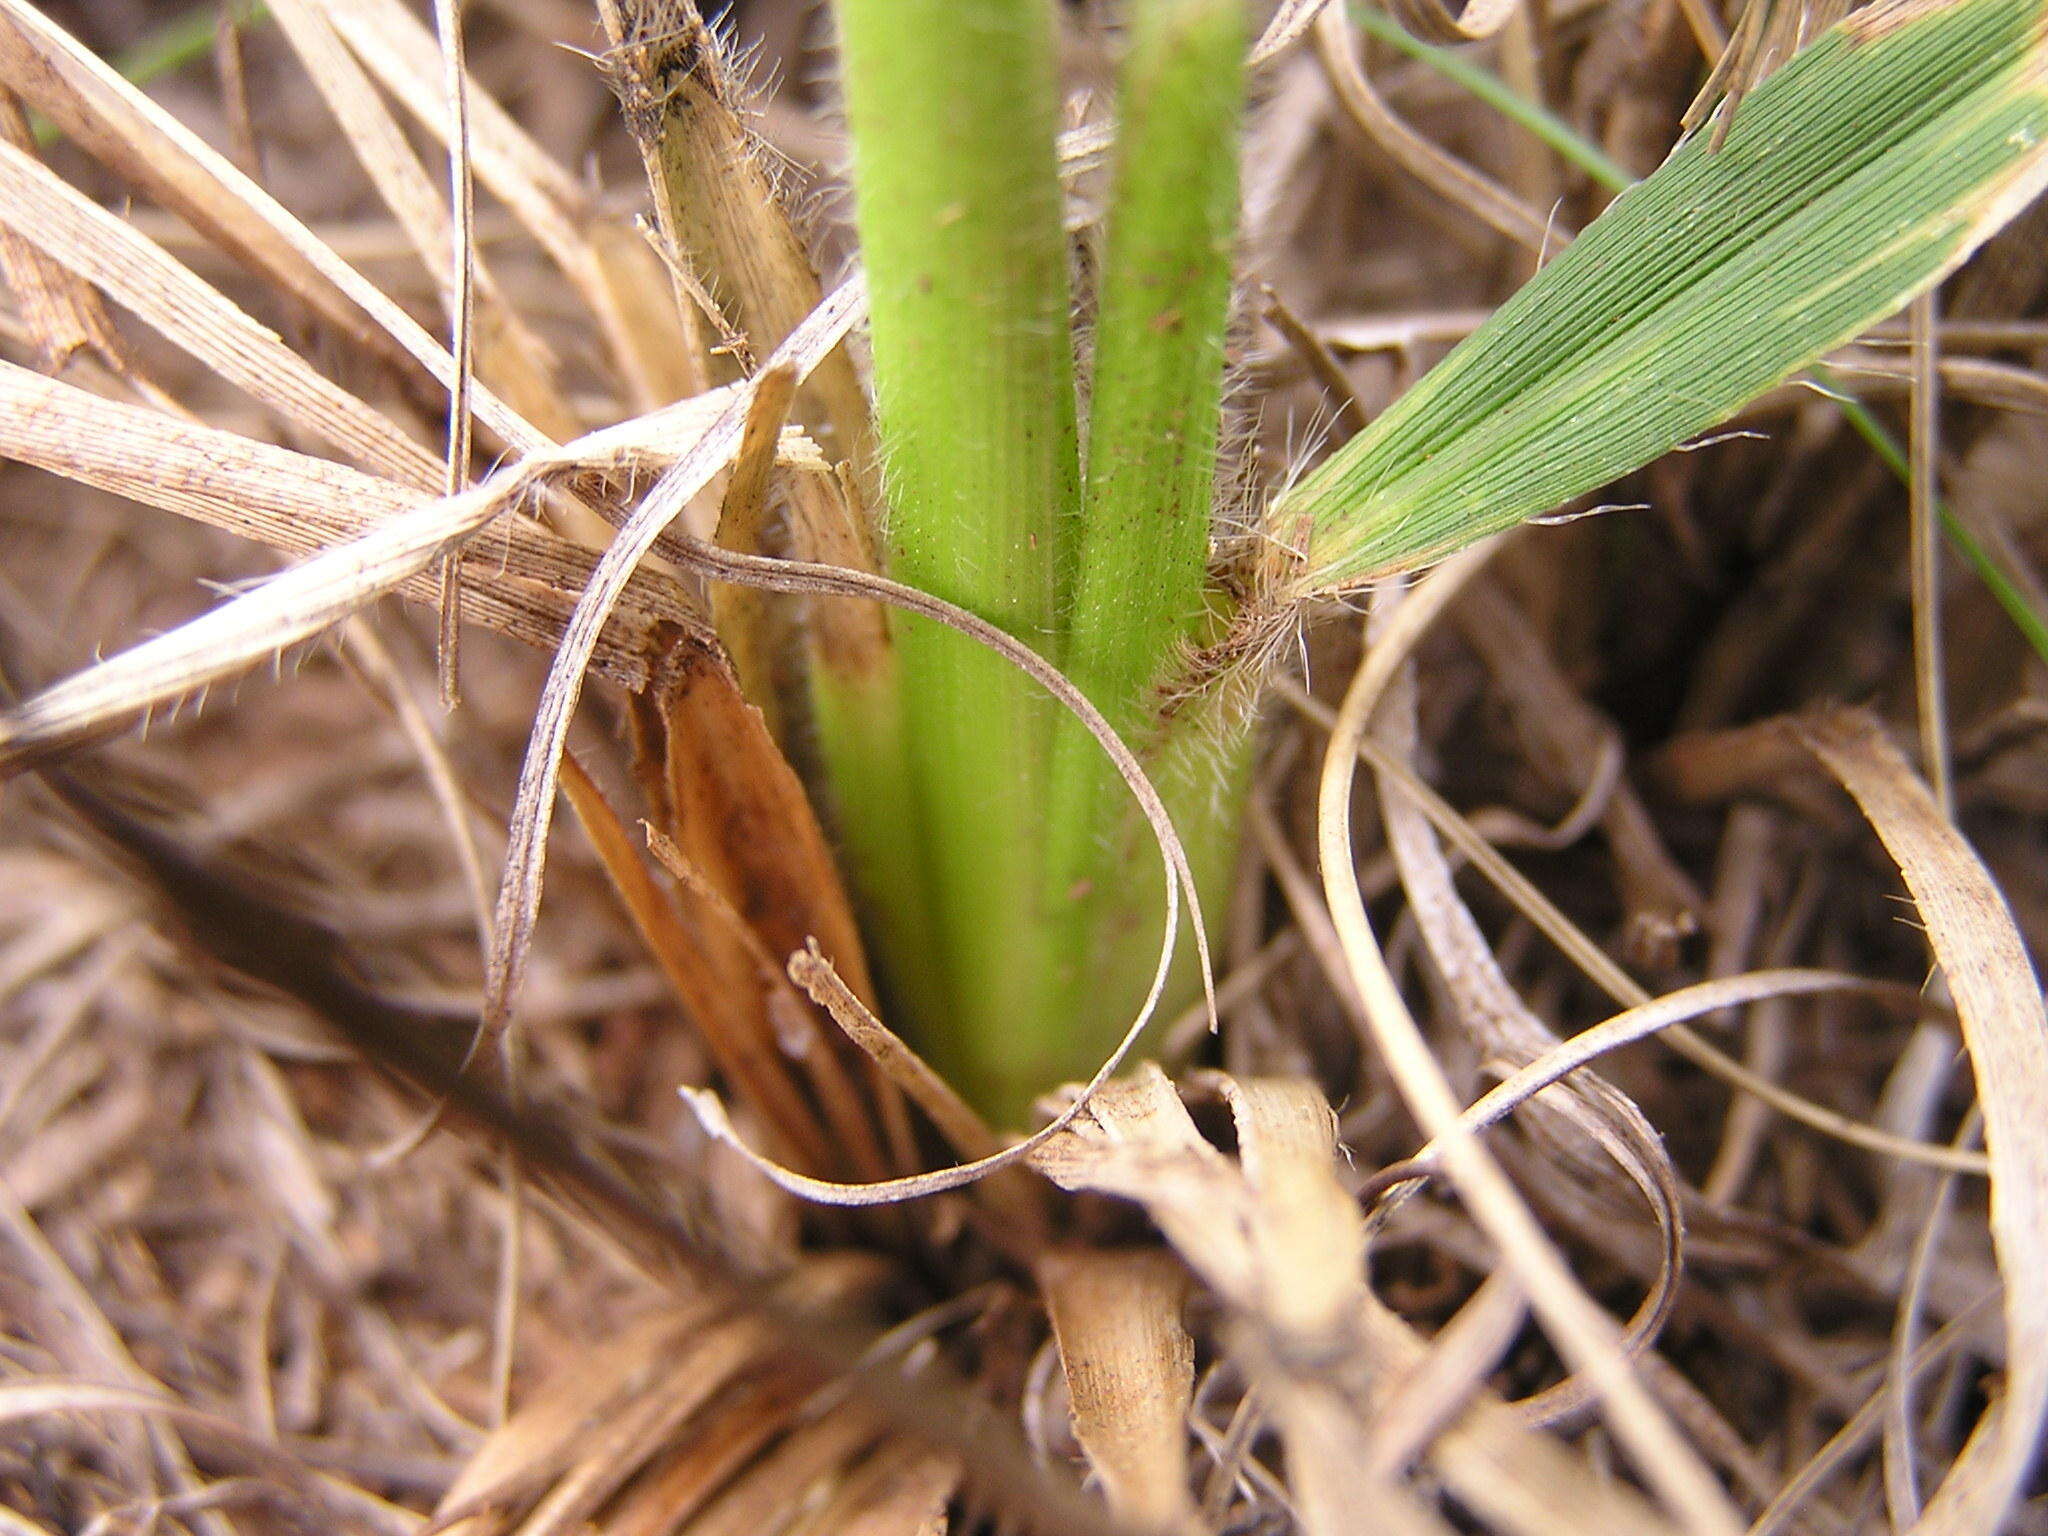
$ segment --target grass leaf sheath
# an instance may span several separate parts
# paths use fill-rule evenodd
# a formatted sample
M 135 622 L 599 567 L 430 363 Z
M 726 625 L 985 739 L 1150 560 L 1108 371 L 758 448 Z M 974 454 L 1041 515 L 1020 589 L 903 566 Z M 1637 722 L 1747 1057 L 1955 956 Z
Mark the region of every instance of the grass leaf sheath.
M 1053 8 L 1044 0 L 842 0 L 839 17 L 858 224 L 870 287 L 871 331 L 888 513 L 886 552 L 891 574 L 980 614 L 1056 659 L 1080 490 L 1066 246 L 1054 139 L 1059 109 Z M 920 954 L 884 955 L 891 969 L 937 972 L 938 984 L 904 988 L 947 1000 L 922 1033 L 938 1058 L 970 1084 L 980 1075 L 973 1042 L 1012 1041 L 1056 967 L 1037 908 L 1052 716 L 1030 685 L 1000 661 L 953 634 L 911 618 L 898 631 L 921 839 L 898 856 L 920 864 L 935 918 L 933 941 Z

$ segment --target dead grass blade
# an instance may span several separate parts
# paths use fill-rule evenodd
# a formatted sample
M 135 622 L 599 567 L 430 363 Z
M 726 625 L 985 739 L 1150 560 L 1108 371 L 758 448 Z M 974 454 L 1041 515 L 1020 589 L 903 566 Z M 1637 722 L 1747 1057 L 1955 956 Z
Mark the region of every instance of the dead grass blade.
M 305 303 L 361 346 L 407 370 L 421 368 L 445 391 L 454 389 L 457 371 L 451 356 L 395 303 L 340 258 L 265 191 L 168 113 L 24 0 L 0 0 L 0 78 L 86 150 L 227 249 L 281 291 Z M 547 445 L 544 436 L 488 390 L 478 390 L 474 401 L 481 421 L 509 445 L 528 452 Z
M 1614 1000 L 1631 1009 L 1652 1003 L 1653 996 L 1561 911 L 1465 818 L 1369 737 L 1359 741 L 1359 754 L 1377 773 L 1401 781 L 1405 794 L 1424 810 L 1437 831 Z M 1671 1024 L 1663 1033 L 1673 1048 L 1699 1066 L 1799 1124 L 1854 1146 L 1917 1165 L 1983 1176 L 1988 1162 L 1978 1154 L 1891 1134 L 1801 1096 L 1745 1066 L 1683 1024 Z M 1770 721 L 1725 734 L 1737 738 L 1727 743 L 1728 767 L 1746 784 L 1754 781 L 1756 769 L 1732 762 L 1753 747 L 1768 754 L 1774 776 L 1789 760 L 1804 763 L 1808 756 L 1790 740 L 1781 721 Z M 1305 715 L 1328 728 L 1334 724 L 1335 713 L 1289 684 L 1280 689 Z M 1830 820 L 1823 805 L 1818 819 Z
M 875 1179 L 906 1170 L 915 1163 L 893 1165 L 882 1145 L 876 1108 L 858 1090 L 829 1019 L 806 1005 L 761 929 L 741 913 L 716 883 L 664 834 L 650 827 L 648 839 L 651 850 L 667 870 L 696 928 L 726 940 L 734 959 L 744 964 L 763 1036 L 800 1061 L 822 1109 L 837 1161 L 858 1178 Z M 761 827 L 763 838 L 797 846 L 804 840 L 802 827 Z M 814 828 L 805 806 L 804 823 Z
M 7 453 L 45 468 L 291 549 L 322 546 L 328 533 L 344 539 L 196 620 L 91 667 L 0 715 L 0 774 L 98 733 L 120 720 L 203 689 L 311 637 L 389 590 L 438 597 L 438 582 L 422 577 L 445 547 L 504 517 L 506 581 L 486 581 L 470 597 L 478 616 L 531 643 L 553 647 L 566 626 L 564 593 L 594 565 L 591 557 L 531 524 L 505 514 L 552 476 L 590 466 L 627 467 L 700 435 L 720 396 L 591 436 L 552 456 L 525 460 L 459 497 L 425 501 L 392 484 L 321 461 L 104 400 L 9 365 L 0 365 L 0 398 L 15 406 L 0 418 Z M 652 654 L 631 627 L 668 624 L 709 641 L 678 586 L 641 575 L 626 584 L 634 596 L 622 633 L 600 633 L 590 651 L 612 676 L 645 685 Z
M 814 943 L 788 958 L 789 977 L 819 1006 L 825 1009 L 842 1030 L 927 1117 L 956 1153 L 969 1160 L 989 1157 L 1000 1150 L 1000 1141 L 980 1115 L 913 1049 L 885 1025 L 847 985 Z
M 0 455 L 222 529 L 292 556 L 306 557 L 425 507 L 429 499 L 410 484 L 114 401 L 0 361 Z M 465 599 L 469 618 L 529 644 L 552 648 L 597 557 L 528 517 L 510 514 L 494 530 L 490 549 L 473 567 Z M 527 473 L 503 472 L 485 488 L 511 513 L 540 479 L 568 475 L 580 465 L 633 468 L 662 458 L 716 412 L 716 396 L 586 438 Z M 595 659 L 600 671 L 634 689 L 647 684 L 655 625 L 695 623 L 696 601 L 672 577 L 651 571 L 638 573 Z M 424 589 L 402 584 L 398 591 L 427 603 Z
M 271 9 L 386 206 L 391 210 L 433 281 L 445 315 L 454 316 L 461 307 L 454 275 L 457 227 L 410 143 L 358 61 L 341 40 L 320 0 L 276 0 Z M 553 360 L 501 292 L 479 256 L 475 275 L 480 308 L 478 372 L 543 432 L 560 441 L 577 435 L 576 420 L 553 381 Z
M 0 223 L 64 268 L 86 279 L 223 378 L 363 466 L 426 489 L 439 487 L 438 461 L 385 417 L 325 378 L 264 327 L 123 220 L 94 204 L 21 150 L 0 143 Z
M 1136 801 L 1159 848 L 1165 873 L 1166 901 L 1161 947 L 1148 992 L 1124 1035 L 1070 1105 L 1036 1133 L 990 1157 L 911 1177 L 866 1184 L 845 1184 L 807 1178 L 759 1156 L 738 1137 L 715 1096 L 687 1088 L 681 1093 L 708 1133 L 731 1146 L 781 1188 L 820 1203 L 853 1206 L 888 1204 L 961 1188 L 1026 1159 L 1073 1120 L 1122 1065 L 1151 1020 L 1171 973 L 1184 899 L 1190 908 L 1205 1003 L 1212 1020 L 1216 1011 L 1212 958 L 1200 915 L 1199 898 L 1183 846 L 1161 798 L 1140 762 L 1092 703 L 1063 673 L 1007 632 L 969 612 L 903 584 L 859 571 L 740 555 L 692 540 L 673 540 L 665 548 L 672 558 L 714 580 L 738 581 L 780 591 L 877 600 L 956 630 L 1017 668 L 1078 719 L 1111 762 Z M 736 438 L 740 418 L 730 411 L 725 419 L 728 438 Z
M 36 344 L 40 367 L 51 373 L 61 372 L 83 353 L 123 377 L 132 373 L 132 363 L 120 336 L 89 286 L 28 242 L 9 231 L 0 234 L 0 271 Z M 35 153 L 33 129 L 18 97 L 0 88 L 0 138 L 29 156 Z
M 602 0 L 599 9 L 614 46 L 606 70 L 642 156 L 669 259 L 719 306 L 716 323 L 759 357 L 777 347 L 822 300 L 820 282 L 777 185 L 774 152 L 758 140 L 745 117 L 746 92 L 717 33 L 706 24 L 694 0 Z M 799 392 L 796 418 L 812 429 L 833 459 L 849 462 L 871 483 L 874 457 L 869 401 L 844 349 L 822 360 Z M 879 525 L 867 495 L 857 505 L 863 537 Z
M 798 777 L 778 749 L 760 712 L 743 697 L 721 656 L 680 649 L 661 661 L 642 703 L 645 741 L 659 744 L 665 830 L 689 862 L 773 954 L 777 979 L 787 958 L 816 942 L 857 994 L 871 1003 L 875 995 L 855 920 L 826 836 Z
M 722 547 L 748 554 L 772 554 L 766 543 L 770 512 L 769 493 L 778 442 L 795 394 L 794 373 L 786 369 L 762 376 L 756 383 L 754 397 L 719 511 L 715 541 Z M 783 729 L 773 675 L 776 636 L 764 593 L 720 585 L 711 592 L 712 615 L 748 698 L 761 710 L 775 739 L 782 739 Z
M 1329 0 L 1281 0 L 1249 54 L 1247 64 L 1255 69 L 1280 55 L 1305 35 Z
M 684 312 L 671 303 L 649 303 L 649 294 L 668 295 L 659 263 L 629 222 L 603 214 L 584 187 L 529 136 L 502 107 L 472 81 L 468 85 L 470 152 L 477 179 L 509 208 L 560 269 L 597 320 L 610 350 L 633 385 L 633 405 L 643 411 L 706 388 L 701 346 Z M 398 0 L 319 0 L 329 19 L 360 60 L 427 133 L 447 145 L 447 65 L 432 33 Z
M 1677 1023 L 1768 1000 L 1832 992 L 1855 992 L 1896 1000 L 1899 987 L 1829 970 L 1786 969 L 1761 971 L 1698 983 L 1666 994 L 1571 1036 L 1509 1075 L 1463 1112 L 1464 1125 L 1474 1133 L 1496 1123 L 1543 1091 L 1603 1055 L 1651 1037 Z M 1371 1182 L 1374 1190 L 1391 1190 L 1415 1172 L 1436 1167 L 1440 1159 L 1434 1140 L 1406 1162 L 1386 1169 Z
M 92 738 L 127 718 L 194 694 L 320 633 L 427 570 L 453 544 L 473 534 L 503 510 L 488 497 L 471 492 L 453 502 L 439 503 L 268 579 L 259 589 L 51 687 L 0 715 L 0 773 L 12 772 Z
M 462 0 L 436 0 L 435 13 L 443 52 L 452 229 L 447 256 L 451 272 L 446 281 L 454 378 L 448 390 L 444 491 L 452 497 L 469 483 L 473 431 L 471 401 L 475 386 L 475 337 L 477 298 L 477 264 L 475 246 L 475 201 L 469 142 L 469 99 L 462 24 Z M 442 706 L 452 711 L 459 702 L 459 655 L 462 551 L 459 545 L 442 556 L 440 626 L 437 660 Z M 503 1380 L 509 1381 L 509 1356 Z
M 2048 1009 L 2006 900 L 1981 862 L 1870 715 L 1843 710 L 1797 723 L 1798 736 L 1848 788 L 1898 865 L 1925 923 L 1931 948 L 1949 983 L 1972 1063 L 1991 1166 L 1990 1226 L 2005 1291 L 2006 1388 L 1911 1528 L 1921 1536 L 1990 1532 L 2001 1525 L 2035 1462 L 2048 1409 L 2048 1314 L 2039 1303 L 2048 1286 Z

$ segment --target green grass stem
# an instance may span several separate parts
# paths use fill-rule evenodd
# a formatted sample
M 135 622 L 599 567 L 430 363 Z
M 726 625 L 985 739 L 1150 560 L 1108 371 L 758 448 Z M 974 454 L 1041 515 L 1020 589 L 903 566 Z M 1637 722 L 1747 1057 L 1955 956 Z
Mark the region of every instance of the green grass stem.
M 1626 168 L 1560 118 L 1457 50 L 1426 43 L 1410 35 L 1393 17 L 1371 6 L 1355 6 L 1350 13 L 1361 31 L 1428 66 L 1523 129 L 1608 191 L 1619 192 L 1638 180 Z

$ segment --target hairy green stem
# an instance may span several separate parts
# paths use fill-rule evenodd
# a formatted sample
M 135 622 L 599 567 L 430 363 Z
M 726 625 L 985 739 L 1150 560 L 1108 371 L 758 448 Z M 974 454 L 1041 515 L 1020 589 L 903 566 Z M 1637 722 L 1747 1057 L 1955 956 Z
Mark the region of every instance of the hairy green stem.
M 1059 106 L 1053 9 L 1048 0 L 841 0 L 839 18 L 858 225 L 868 277 L 877 402 L 889 520 L 885 550 L 891 575 L 978 613 L 1049 655 L 1059 656 L 1080 488 L 1065 238 L 1054 140 Z M 924 1020 L 921 1037 L 940 1063 L 978 1092 L 989 1057 L 1041 1054 L 1048 992 L 1060 968 L 1039 903 L 1052 712 L 1027 681 L 959 636 L 912 618 L 897 627 L 914 792 L 921 806 L 921 846 L 899 850 L 904 865 L 921 864 L 931 895 L 935 952 L 902 960 L 939 978 L 914 989 L 946 998 L 944 1015 Z

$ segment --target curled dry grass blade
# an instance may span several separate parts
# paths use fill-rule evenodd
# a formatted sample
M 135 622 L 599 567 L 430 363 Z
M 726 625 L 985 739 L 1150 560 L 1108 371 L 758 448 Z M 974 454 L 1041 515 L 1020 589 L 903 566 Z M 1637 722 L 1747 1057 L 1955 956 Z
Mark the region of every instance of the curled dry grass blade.
M 1381 633 L 1353 678 L 1325 755 L 1318 796 L 1318 850 L 1331 919 L 1374 1038 L 1399 1089 L 1424 1131 L 1441 1140 L 1446 1170 L 1526 1292 L 1561 1354 L 1597 1390 L 1616 1433 L 1644 1476 L 1689 1531 L 1730 1533 L 1742 1527 L 1725 1493 L 1648 1392 L 1624 1354 L 1617 1326 L 1582 1290 L 1493 1157 L 1462 1127 L 1457 1103 L 1387 967 L 1363 902 L 1351 853 L 1351 790 L 1360 742 L 1374 708 L 1414 641 L 1460 586 L 1478 572 L 1492 545 L 1470 549 L 1432 575 L 1402 611 L 1395 640 Z
M 1623 1334 L 1623 1347 L 1634 1357 L 1653 1344 L 1670 1313 L 1685 1256 L 1681 1185 L 1667 1150 L 1637 1104 L 1597 1073 L 1575 1079 L 1569 1090 L 1531 1105 L 1530 1128 L 1562 1176 L 1605 1191 L 1621 1210 L 1632 1194 L 1645 1201 L 1660 1231 L 1655 1281 Z M 1381 814 L 1411 910 L 1455 1005 L 1455 1012 L 1478 1046 L 1492 1056 L 1518 1062 L 1539 1056 L 1559 1043 L 1554 1032 L 1524 1003 L 1501 969 L 1477 921 L 1457 894 L 1449 862 L 1422 813 L 1390 779 L 1381 781 Z M 1386 749 L 1405 758 L 1417 736 L 1412 663 L 1397 679 L 1379 712 L 1377 730 Z M 1588 1382 L 1569 1380 L 1524 1406 L 1537 1417 L 1575 1412 L 1593 1396 Z
M 1895 861 L 1927 926 L 1929 942 L 1954 997 L 1972 1064 L 1991 1167 L 1991 1225 L 2004 1291 L 2007 1361 L 2005 1387 L 1912 1528 L 1917 1536 L 1957 1536 L 1996 1528 L 2037 1459 L 2048 1410 L 2048 1316 L 2037 1302 L 2048 1282 L 2048 1018 L 2037 978 L 2004 896 L 1934 798 L 1870 717 L 1843 711 L 1801 724 L 1796 733 L 1851 792 Z
M 1631 1010 L 1650 1007 L 1655 998 L 1566 915 L 1464 818 L 1368 737 L 1359 742 L 1360 755 L 1379 774 L 1396 780 L 1444 836 L 1590 979 L 1614 1001 Z M 1911 1164 L 1982 1176 L 1989 1169 L 1982 1155 L 1898 1136 L 1807 1099 L 1729 1056 L 1685 1024 L 1673 1022 L 1666 1025 L 1663 1038 L 1688 1059 L 1724 1081 L 1798 1123 L 1823 1134 Z M 1327 728 L 1334 726 L 1336 713 L 1288 684 L 1287 690 L 1308 716 Z M 1793 753 L 1776 721 L 1750 730 L 1745 746 L 1775 743 L 1785 755 Z M 1327 967 L 1335 977 L 1344 974 L 1340 963 Z
M 853 1184 L 814 1179 L 778 1166 L 749 1148 L 736 1133 L 715 1095 L 686 1087 L 682 1095 L 710 1134 L 736 1149 L 777 1186 L 819 1203 L 854 1207 L 885 1205 L 965 1187 L 1027 1160 L 1075 1120 L 1129 1058 L 1159 1006 L 1172 974 L 1185 902 L 1208 1017 L 1217 1017 L 1212 964 L 1195 872 L 1166 805 L 1139 760 L 1089 698 L 1051 664 L 1003 630 L 976 615 L 910 587 L 861 572 L 739 555 L 702 546 L 679 552 L 712 579 L 750 582 L 771 590 L 874 597 L 969 639 L 1041 687 L 1078 721 L 1111 762 L 1139 808 L 1158 848 L 1164 871 L 1165 914 L 1150 986 L 1122 1034 L 1075 1097 L 1045 1127 L 999 1151 L 947 1169 L 891 1180 Z
M 1723 140 L 1696 133 L 1652 176 L 1628 192 L 1417 387 L 1318 470 L 1281 496 L 1273 508 L 1276 534 L 1307 555 L 1283 586 L 1298 597 L 1328 592 L 1431 562 L 1479 537 L 1556 509 L 1718 424 L 1751 398 L 1893 312 L 1958 265 L 2048 182 L 2048 86 L 2040 58 L 2041 7 L 2033 0 L 1883 0 L 1831 30 L 1733 108 Z
M 754 392 L 752 384 L 744 385 L 639 502 L 597 565 L 572 614 L 551 667 L 522 767 L 494 923 L 494 945 L 486 982 L 486 1023 L 495 1028 L 504 1025 L 520 984 L 539 907 L 548 831 L 553 818 L 559 767 L 589 662 L 608 618 L 639 565 L 685 508 L 737 454 Z M 786 365 L 800 378 L 839 343 L 860 311 L 864 295 L 858 282 L 843 286 L 767 360 L 769 372 Z

